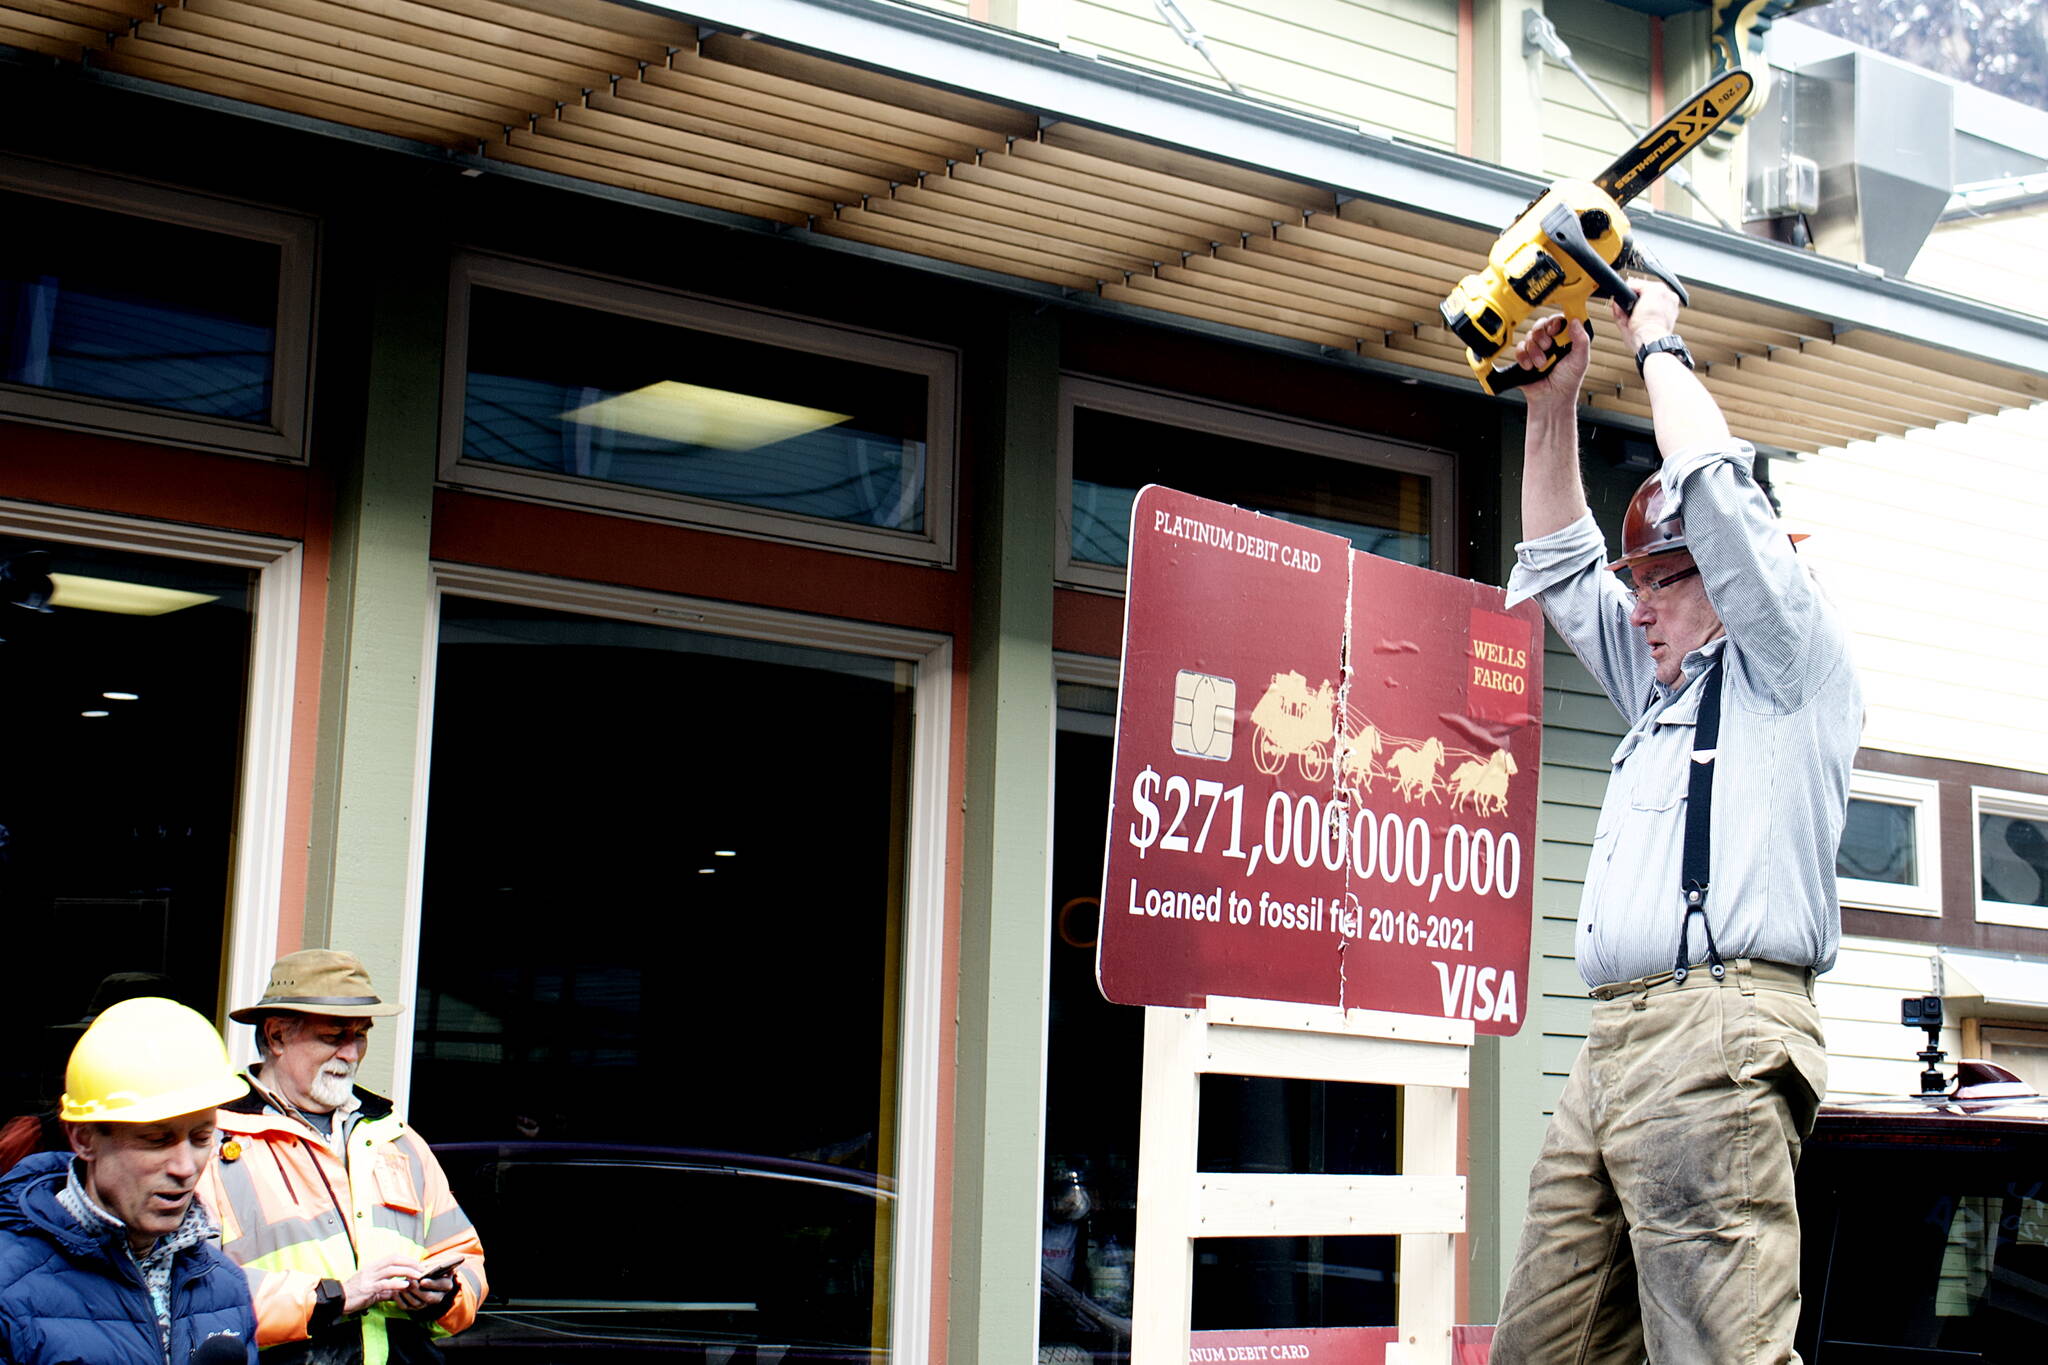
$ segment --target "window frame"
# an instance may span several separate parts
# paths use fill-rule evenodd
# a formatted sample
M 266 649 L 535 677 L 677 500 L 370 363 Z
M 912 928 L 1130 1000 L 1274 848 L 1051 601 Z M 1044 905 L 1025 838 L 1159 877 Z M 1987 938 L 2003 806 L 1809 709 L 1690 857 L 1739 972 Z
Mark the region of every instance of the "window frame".
M 299 542 L 210 529 L 0 500 L 0 534 L 242 567 L 253 571 L 247 702 L 242 735 L 226 923 L 226 945 L 216 1020 L 225 1019 L 226 1002 L 262 996 L 278 946 L 290 810 L 290 782 L 303 555 Z M 234 1029 L 228 1043 L 239 1065 L 256 1060 L 252 1036 Z
M 451 270 L 443 380 L 442 423 L 437 476 L 445 486 L 776 541 L 951 568 L 955 562 L 959 353 L 955 348 L 718 300 L 642 283 L 467 249 L 457 252 Z M 926 379 L 925 531 L 911 533 L 554 473 L 520 469 L 464 458 L 470 293 L 479 286 L 659 324 L 683 327 L 918 375 Z
M 1450 549 L 1455 530 L 1456 461 L 1449 452 L 1305 420 L 1072 373 L 1062 373 L 1059 386 L 1057 448 L 1058 499 L 1054 531 L 1055 580 L 1058 586 L 1119 595 L 1125 591 L 1128 570 L 1073 559 L 1074 409 L 1079 407 L 1290 449 L 1308 455 L 1418 475 L 1429 480 L 1431 499 L 1429 526 L 1431 549 L 1429 568 L 1446 571 L 1453 565 Z
M 2048 822 L 2048 797 L 2007 789 L 1972 786 L 1970 816 L 1972 898 L 1977 922 L 2048 930 L 2048 907 L 2029 906 L 1985 899 L 1983 892 L 1982 863 L 1982 819 L 1985 814 L 2001 815 Z
M 318 223 L 308 216 L 71 167 L 0 154 L 0 189 L 276 245 L 280 252 L 269 419 L 265 424 L 246 423 L 133 403 L 0 382 L 0 415 L 42 425 L 138 437 L 171 445 L 298 464 L 305 463 L 315 308 Z
M 1940 784 L 1934 780 L 1854 768 L 1848 797 L 1911 808 L 1914 816 L 1913 825 L 1919 879 L 1913 886 L 1837 875 L 1837 902 L 1847 907 L 1938 918 L 1942 913 L 1941 825 Z
M 899 981 L 894 1239 L 891 1258 L 890 1349 L 895 1359 L 922 1360 L 929 1353 L 938 1216 L 938 1159 L 942 1058 L 953 669 L 952 637 L 906 628 L 435 561 L 424 637 L 400 957 L 403 1012 L 392 1021 L 393 1097 L 402 1109 L 409 1103 L 420 935 L 422 926 L 432 743 L 442 603 L 450 595 L 897 660 L 912 667 L 910 785 L 903 887 L 902 972 Z

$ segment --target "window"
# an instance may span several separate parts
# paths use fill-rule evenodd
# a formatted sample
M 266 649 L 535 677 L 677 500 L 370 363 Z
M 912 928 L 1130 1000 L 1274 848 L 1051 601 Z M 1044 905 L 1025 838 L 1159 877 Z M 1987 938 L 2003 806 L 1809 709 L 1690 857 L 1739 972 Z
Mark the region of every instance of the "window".
M 83 1021 L 115 1002 L 143 994 L 174 997 L 212 1018 L 218 1009 L 241 837 L 260 842 L 263 831 L 238 827 L 259 575 L 248 568 L 19 533 L 26 515 L 0 518 L 0 706 L 7 723 L 6 760 L 0 767 L 0 922 L 6 923 L 11 960 L 35 967 L 18 973 L 0 1005 L 0 1032 L 19 1043 L 0 1062 L 0 1108 L 10 1115 L 54 1112 L 67 1057 Z
M 286 458 L 302 457 L 314 234 L 312 220 L 0 156 L 0 220 L 8 224 L 9 246 L 0 281 L 0 414 L 70 426 L 121 431 L 180 444 Z
M 519 263 L 469 255 L 457 263 L 441 473 L 448 482 L 757 535 L 928 562 L 951 562 L 954 354 L 947 350 Z
M 1972 1360 L 2011 1365 L 2039 1359 L 2042 1305 L 2048 1304 L 2048 1203 L 2044 1203 L 2039 1138 L 2035 1133 L 1913 1132 L 1909 1144 L 1892 1134 L 1840 1144 L 1809 1144 L 1799 1172 L 1803 1281 L 1809 1292 L 1796 1345 L 1802 1358 L 1825 1361 L 1904 1360 Z
M 1154 482 L 1270 514 L 1343 537 L 1362 550 L 1424 567 L 1445 567 L 1451 527 L 1451 460 L 1446 454 L 1339 430 L 1087 379 L 1069 378 L 1062 383 L 1060 442 L 1065 521 L 1057 548 L 1060 579 L 1076 586 L 1122 591 L 1127 560 L 1130 511 L 1137 491 Z
M 1857 770 L 1853 775 L 1846 823 L 1837 859 L 1838 895 L 1842 905 L 1936 916 L 1941 912 L 1939 841 L 1939 785 L 1933 781 Z
M 1059 656 L 1049 981 L 1040 1319 L 1041 1358 L 1091 1365 L 1125 1361 L 1129 1343 L 1145 1011 L 1105 1001 L 1095 981 L 1095 959 L 1105 832 L 1101 796 L 1112 777 L 1115 661 Z M 1374 1326 L 1394 1323 L 1398 1284 L 1397 1237 L 1203 1238 L 1194 1249 L 1192 1326 L 1197 1330 Z M 1211 1074 L 1202 1078 L 1197 1163 L 1200 1171 L 1389 1174 L 1396 1170 L 1398 1102 L 1394 1088 Z
M 2048 929 L 2048 798 L 1983 788 L 1972 788 L 1977 882 L 1977 918 L 1984 922 Z
M 588 1223 L 550 1229 L 557 1242 L 603 1240 L 624 1190 L 660 1213 L 662 1253 L 636 1270 L 606 1265 L 567 1270 L 537 1241 L 493 1268 L 493 1289 L 505 1300 L 487 1335 L 538 1344 L 630 1338 L 773 1353 L 804 1342 L 866 1357 L 918 1359 L 928 1318 L 939 889 L 943 851 L 944 685 L 918 687 L 919 675 L 949 678 L 943 642 L 883 628 L 798 621 L 738 607 L 442 569 L 409 1087 L 411 1115 L 437 1145 L 471 1153 L 456 1194 L 518 1218 L 534 1197 Z M 542 936 L 505 932 L 504 925 L 543 925 Z

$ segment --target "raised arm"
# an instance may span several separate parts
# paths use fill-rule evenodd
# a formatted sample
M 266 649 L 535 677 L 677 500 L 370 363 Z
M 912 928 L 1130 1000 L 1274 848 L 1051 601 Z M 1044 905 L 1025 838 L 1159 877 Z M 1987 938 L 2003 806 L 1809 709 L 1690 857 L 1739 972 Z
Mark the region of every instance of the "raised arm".
M 1843 628 L 1813 584 L 1753 472 L 1754 448 L 1733 436 L 1716 402 L 1695 373 L 1672 352 L 1657 352 L 1642 366 L 1663 464 L 1661 474 L 1670 504 L 1684 520 L 1689 551 L 1700 569 L 1707 593 L 1729 637 L 1738 645 L 1757 690 L 1788 710 L 1802 705 L 1846 656 Z M 1632 315 L 1613 311 L 1633 350 L 1677 331 L 1679 300 L 1663 283 L 1636 281 L 1640 299 Z

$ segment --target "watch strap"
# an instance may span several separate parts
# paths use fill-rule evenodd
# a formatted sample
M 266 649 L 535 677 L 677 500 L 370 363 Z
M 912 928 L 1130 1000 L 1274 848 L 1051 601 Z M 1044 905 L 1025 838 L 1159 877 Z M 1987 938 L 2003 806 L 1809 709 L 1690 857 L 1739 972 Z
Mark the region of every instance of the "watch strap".
M 324 1278 L 316 1285 L 314 1306 L 309 1321 L 309 1331 L 317 1332 L 338 1320 L 342 1315 L 346 1299 L 345 1287 L 339 1279 Z
M 1648 357 L 1660 353 L 1670 353 L 1677 357 L 1689 371 L 1696 369 L 1694 360 L 1681 338 L 1674 333 L 1668 333 L 1643 345 L 1636 353 L 1635 362 L 1640 376 Z

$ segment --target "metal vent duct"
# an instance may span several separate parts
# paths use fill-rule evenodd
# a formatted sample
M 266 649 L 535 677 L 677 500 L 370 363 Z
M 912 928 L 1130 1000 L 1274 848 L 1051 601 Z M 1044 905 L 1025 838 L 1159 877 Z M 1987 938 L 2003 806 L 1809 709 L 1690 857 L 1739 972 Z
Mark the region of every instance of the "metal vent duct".
M 1771 98 L 1779 118 L 1769 109 L 1759 122 L 1778 136 L 1758 138 L 1752 146 L 1752 174 L 1757 184 L 1784 158 L 1808 158 L 1818 166 L 1818 207 L 1807 215 L 1814 244 L 1823 254 L 1879 267 L 1892 277 L 1904 276 L 1949 199 L 1953 183 L 1953 86 L 1937 76 L 1860 50 L 1799 68 L 1779 83 Z

